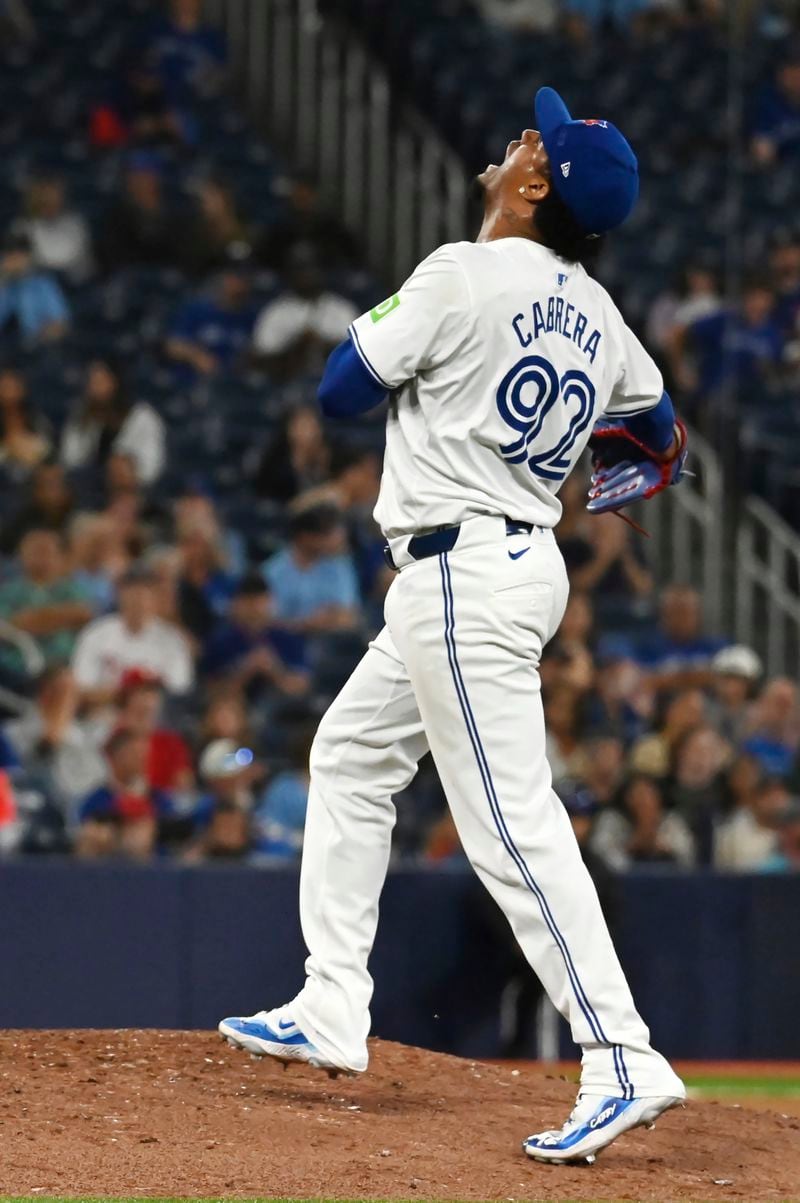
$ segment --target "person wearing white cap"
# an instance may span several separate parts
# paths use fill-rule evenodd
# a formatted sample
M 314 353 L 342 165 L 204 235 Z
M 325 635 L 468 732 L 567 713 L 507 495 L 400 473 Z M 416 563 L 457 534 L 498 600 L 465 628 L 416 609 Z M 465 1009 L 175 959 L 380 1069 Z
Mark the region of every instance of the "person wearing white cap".
M 736 745 L 744 736 L 751 704 L 763 674 L 762 661 L 752 649 L 743 645 L 734 645 L 721 649 L 711 661 L 713 696 L 710 703 L 711 717 L 714 725 L 725 738 Z
M 194 816 L 199 835 L 184 859 L 195 861 L 208 858 L 221 859 L 236 859 L 247 855 L 252 847 L 251 817 L 254 802 L 253 783 L 262 773 L 250 748 L 240 746 L 232 739 L 211 740 L 202 753 L 199 762 L 199 775 L 207 791 L 197 804 Z

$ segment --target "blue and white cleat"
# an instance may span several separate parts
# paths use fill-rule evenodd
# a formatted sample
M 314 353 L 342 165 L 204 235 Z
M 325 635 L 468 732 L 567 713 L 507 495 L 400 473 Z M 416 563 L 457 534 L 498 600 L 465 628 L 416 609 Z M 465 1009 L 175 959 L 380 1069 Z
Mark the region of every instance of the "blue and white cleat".
M 340 1073 L 350 1073 L 349 1069 L 333 1064 L 305 1035 L 299 1028 L 286 1007 L 281 1007 L 268 1011 L 260 1011 L 249 1017 L 232 1017 L 224 1019 L 218 1024 L 218 1030 L 231 1046 L 242 1048 L 255 1057 L 270 1056 L 282 1062 L 285 1068 L 292 1062 L 306 1063 L 313 1067 L 326 1070 L 331 1077 L 336 1077 Z
M 579 1097 L 573 1112 L 560 1131 L 552 1130 L 533 1135 L 523 1142 L 523 1150 L 533 1159 L 542 1162 L 593 1164 L 597 1153 L 627 1131 L 640 1126 L 652 1128 L 657 1118 L 669 1109 L 683 1104 L 684 1096 L 669 1095 L 628 1099 L 588 1095 Z

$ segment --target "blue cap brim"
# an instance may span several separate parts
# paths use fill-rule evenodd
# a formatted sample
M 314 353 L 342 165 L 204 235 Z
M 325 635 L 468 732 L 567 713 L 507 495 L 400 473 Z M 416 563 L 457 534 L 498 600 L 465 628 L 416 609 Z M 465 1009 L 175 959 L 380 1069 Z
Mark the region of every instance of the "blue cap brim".
M 543 136 L 552 134 L 558 127 L 572 120 L 571 115 L 560 95 L 553 88 L 545 86 L 537 91 L 534 104 L 536 125 L 538 130 Z

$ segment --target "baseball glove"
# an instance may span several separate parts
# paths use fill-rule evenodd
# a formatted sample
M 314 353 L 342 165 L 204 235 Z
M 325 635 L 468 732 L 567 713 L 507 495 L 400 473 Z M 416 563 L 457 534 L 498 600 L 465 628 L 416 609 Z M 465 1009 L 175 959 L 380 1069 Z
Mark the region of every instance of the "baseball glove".
M 649 499 L 671 485 L 677 484 L 683 476 L 687 452 L 687 433 L 684 423 L 678 419 L 675 424 L 677 447 L 668 459 L 635 437 L 621 420 L 600 419 L 595 425 L 589 444 L 592 454 L 593 471 L 589 493 L 588 511 L 594 514 L 616 511 L 636 501 Z

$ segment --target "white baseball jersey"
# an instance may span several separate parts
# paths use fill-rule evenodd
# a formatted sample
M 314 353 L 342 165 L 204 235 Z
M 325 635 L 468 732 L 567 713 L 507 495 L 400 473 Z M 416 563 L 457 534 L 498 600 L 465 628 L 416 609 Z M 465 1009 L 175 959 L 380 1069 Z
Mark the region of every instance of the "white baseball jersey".
M 652 1099 L 665 1106 L 686 1096 L 684 1086 L 651 1044 L 620 965 L 566 811 L 554 791 L 547 756 L 539 663 L 543 648 L 561 623 L 568 596 L 567 569 L 551 528 L 561 515 L 556 494 L 602 413 L 631 413 L 651 408 L 662 395 L 661 376 L 600 286 L 541 246 L 517 238 L 476 245 L 464 243 L 442 247 L 421 265 L 400 291 L 350 326 L 354 344 L 377 381 L 394 392 L 389 420 L 385 470 L 376 514 L 399 566 L 385 597 L 385 626 L 324 716 L 313 744 L 300 887 L 301 928 L 309 951 L 304 987 L 278 1015 L 276 1027 L 289 1029 L 293 1056 L 309 1046 L 331 1065 L 360 1072 L 367 1068 L 372 984 L 369 965 L 396 818 L 395 797 L 407 788 L 427 750 L 433 757 L 464 852 L 509 922 L 520 947 L 582 1049 L 581 1091 L 607 1103 Z M 222 1029 L 239 1033 L 277 1056 L 287 1047 L 264 1012 Z M 456 534 L 418 558 L 408 552 L 408 535 L 467 520 Z M 532 523 L 532 530 L 510 526 L 502 515 Z
M 609 295 L 580 265 L 564 263 L 550 248 L 516 236 L 485 243 L 462 242 L 443 246 L 424 260 L 396 294 L 352 323 L 349 333 L 364 363 L 376 380 L 394 393 L 389 414 L 383 480 L 374 516 L 388 538 L 455 524 L 477 514 L 498 514 L 552 528 L 562 514 L 556 492 L 576 463 L 599 416 L 641 413 L 656 405 L 664 391 L 660 370 L 624 321 Z

